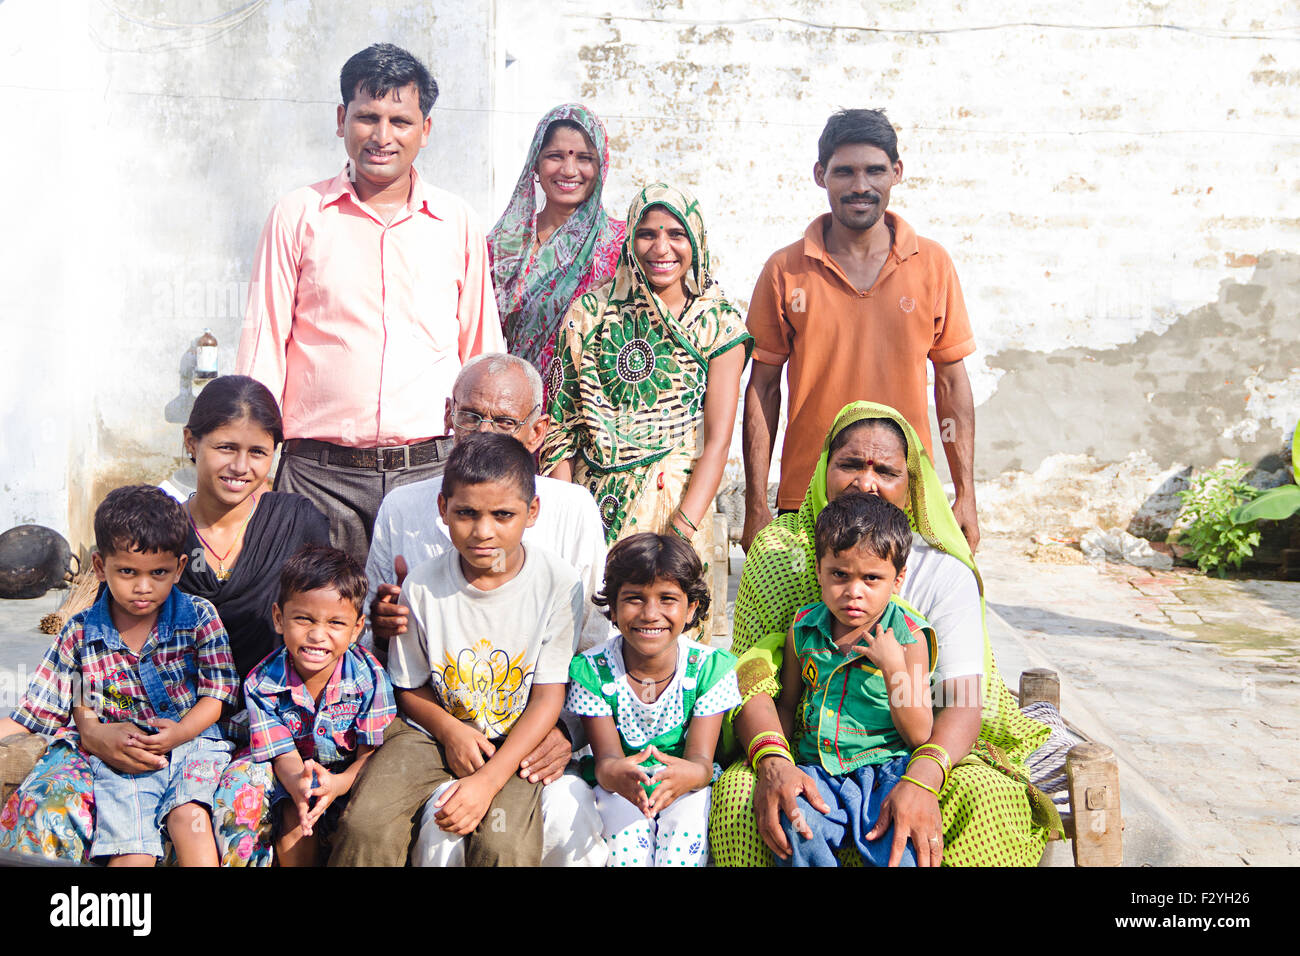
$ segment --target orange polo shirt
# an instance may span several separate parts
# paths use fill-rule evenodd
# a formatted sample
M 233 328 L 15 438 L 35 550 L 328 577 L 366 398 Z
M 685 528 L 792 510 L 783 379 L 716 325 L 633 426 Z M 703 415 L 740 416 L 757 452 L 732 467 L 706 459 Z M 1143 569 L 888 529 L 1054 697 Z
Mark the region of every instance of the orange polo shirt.
M 788 417 L 782 454 L 778 507 L 796 510 L 803 501 L 827 432 L 843 405 L 865 399 L 895 407 L 916 428 L 933 460 L 928 413 L 926 360 L 948 364 L 974 352 L 975 343 L 954 266 L 942 246 L 921 237 L 895 213 L 884 212 L 895 236 L 888 256 L 870 291 L 858 291 L 826 251 L 824 236 L 831 214 L 823 214 L 808 227 L 803 239 L 772 254 L 759 277 L 750 303 L 747 325 L 755 340 L 754 361 L 778 366 L 787 363 Z

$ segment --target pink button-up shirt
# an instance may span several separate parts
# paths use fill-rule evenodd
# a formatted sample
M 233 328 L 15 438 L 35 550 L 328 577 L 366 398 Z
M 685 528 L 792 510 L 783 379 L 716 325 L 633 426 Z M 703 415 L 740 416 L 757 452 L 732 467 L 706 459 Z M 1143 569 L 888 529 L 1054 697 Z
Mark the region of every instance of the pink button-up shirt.
M 464 361 L 478 353 L 505 350 L 491 280 L 484 233 L 476 216 L 462 200 L 443 190 L 423 184 L 413 167 L 410 201 L 387 225 L 359 199 L 346 173 L 288 194 L 274 206 L 259 241 L 235 371 L 257 378 L 280 400 L 286 438 L 311 438 L 353 447 L 405 444 L 444 434 L 444 405 Z

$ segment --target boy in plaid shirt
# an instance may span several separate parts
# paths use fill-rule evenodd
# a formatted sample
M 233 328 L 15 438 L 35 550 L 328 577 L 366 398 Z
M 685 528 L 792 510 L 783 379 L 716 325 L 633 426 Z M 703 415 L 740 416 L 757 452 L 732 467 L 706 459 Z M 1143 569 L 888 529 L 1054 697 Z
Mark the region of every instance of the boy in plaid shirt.
M 161 827 L 166 826 L 180 865 L 218 865 L 209 809 L 217 781 L 229 758 L 229 745 L 214 727 L 225 705 L 235 704 L 239 681 L 224 628 L 212 604 L 175 588 L 186 561 L 187 516 L 181 505 L 155 486 L 120 487 L 107 496 L 96 511 L 94 571 L 105 587 L 95 605 L 71 618 L 46 654 L 12 719 L 34 732 L 57 735 L 56 741 L 80 746 L 70 724 L 100 721 L 103 758 L 90 754 L 97 817 L 91 857 L 107 859 L 109 865 L 152 866 L 162 854 Z M 159 768 L 139 773 L 142 764 Z
M 253 759 L 272 762 L 277 784 L 271 799 L 277 823 L 276 860 L 282 866 L 314 866 L 319 862 L 324 831 L 331 831 L 359 771 L 383 740 L 384 730 L 396 715 L 392 686 L 382 665 L 355 642 L 363 628 L 367 580 L 358 563 L 344 551 L 327 547 L 308 545 L 282 566 L 278 601 L 273 607 L 273 622 L 285 645 L 253 668 L 244 684 Z

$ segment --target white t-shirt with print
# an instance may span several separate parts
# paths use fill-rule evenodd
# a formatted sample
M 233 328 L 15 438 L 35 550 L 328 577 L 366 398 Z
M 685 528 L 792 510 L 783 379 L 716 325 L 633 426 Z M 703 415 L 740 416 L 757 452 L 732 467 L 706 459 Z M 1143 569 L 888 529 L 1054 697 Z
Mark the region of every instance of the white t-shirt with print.
M 607 640 L 613 633 L 608 619 L 589 601 L 602 587 L 607 550 L 604 529 L 594 498 L 583 486 L 540 476 L 535 479 L 540 512 L 535 523 L 523 532 L 524 545 L 538 545 L 565 559 L 576 571 L 582 581 L 587 602 L 584 607 L 580 649 L 585 649 Z M 380 583 L 396 583 L 393 559 L 401 554 L 410 570 L 428 559 L 455 550 L 436 503 L 444 480 L 439 476 L 393 489 L 384 498 L 377 515 L 365 570 L 370 585 L 365 607 L 370 608 Z
M 517 575 L 496 589 L 484 592 L 467 581 L 462 571 L 459 553 L 454 549 L 422 563 L 407 575 L 400 600 L 411 609 L 409 628 L 392 642 L 388 663 L 389 675 L 396 688 L 415 689 L 430 683 L 440 705 L 458 719 L 470 722 L 491 740 L 505 736 L 526 707 L 532 684 L 567 684 L 569 663 L 576 650 L 584 606 L 583 588 L 576 572 L 566 561 L 537 545 L 525 545 L 525 562 Z

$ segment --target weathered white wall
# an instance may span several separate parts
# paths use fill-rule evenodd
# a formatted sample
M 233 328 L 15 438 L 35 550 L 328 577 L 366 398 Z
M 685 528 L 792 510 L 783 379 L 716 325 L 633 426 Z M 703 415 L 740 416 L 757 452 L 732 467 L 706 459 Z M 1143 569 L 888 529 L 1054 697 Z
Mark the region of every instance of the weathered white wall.
M 89 539 L 89 516 L 102 493 L 123 482 L 162 479 L 176 466 L 181 450 L 180 426 L 188 415 L 193 343 L 208 325 L 220 341 L 220 369 L 232 369 L 255 242 L 272 203 L 281 193 L 336 174 L 347 158 L 335 131 L 339 71 L 348 56 L 372 42 L 395 41 L 425 61 L 440 84 L 431 140 L 417 162 L 421 174 L 464 195 L 485 218 L 491 214 L 491 123 L 491 4 L 453 3 L 235 2 L 231 0 L 117 0 L 110 4 L 81 0 L 8 0 L 0 5 L 0 112 L 17 123 L 0 158 L 7 222 L 0 259 L 0 311 L 5 329 L 4 424 L 0 431 L 0 530 L 31 520 Z M 233 9 L 243 11 L 201 27 L 177 29 L 170 24 L 215 20 Z
M 535 119 L 549 104 L 577 95 L 607 120 L 615 155 L 608 204 L 621 212 L 636 183 L 661 177 L 689 184 L 701 199 L 722 285 L 744 301 L 767 255 L 794 240 L 827 203 L 811 177 L 818 135 L 828 114 L 842 107 L 885 107 L 899 130 L 905 177 L 890 206 L 949 250 L 958 267 L 980 348 L 967 362 L 979 407 L 977 474 L 988 479 L 1007 468 L 1033 469 L 1052 452 L 1072 452 L 1111 462 L 1141 451 L 1161 463 L 1207 463 L 1226 453 L 1255 459 L 1277 448 L 1300 410 L 1300 323 L 1295 308 L 1299 253 L 1300 17 L 1290 3 L 1106 2 L 1089 6 L 1016 2 L 847 2 L 610 0 L 599 7 L 572 1 L 551 21 L 548 45 L 530 44 L 526 28 L 501 40 L 517 58 L 516 97 L 497 105 Z M 499 21 L 536 16 L 537 2 L 503 0 Z
M 607 205 L 621 214 L 636 184 L 661 177 L 688 184 L 701 198 L 721 284 L 743 305 L 766 256 L 795 239 L 826 204 L 810 175 L 824 117 L 841 106 L 884 106 L 899 129 L 906 177 L 891 206 L 950 251 L 959 269 L 981 350 L 968 360 L 979 405 L 978 475 L 1034 468 L 1057 451 L 1110 463 L 1140 452 L 1161 468 L 1235 454 L 1254 459 L 1277 447 L 1300 407 L 1300 226 L 1299 19 L 1293 3 L 1109 0 L 1090 6 L 1017 2 L 851 2 L 608 0 L 600 4 L 522 0 L 439 3 L 195 0 L 182 6 L 155 0 L 0 2 L 0 107 L 11 120 L 11 146 L 0 155 L 7 223 L 0 260 L 0 317 L 6 333 L 0 436 L 0 528 L 32 519 L 84 535 L 90 507 L 114 483 L 164 477 L 177 461 L 190 347 L 206 324 L 219 336 L 223 369 L 231 368 L 252 246 L 271 203 L 282 192 L 334 173 L 345 159 L 334 129 L 338 69 L 349 54 L 375 40 L 399 42 L 427 61 L 443 87 L 420 172 L 469 198 L 490 225 L 504 204 L 537 118 L 554 103 L 581 98 L 607 120 L 615 159 Z M 171 29 L 161 22 L 215 19 L 233 8 L 243 11 L 204 28 Z

